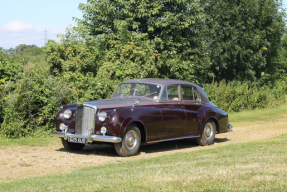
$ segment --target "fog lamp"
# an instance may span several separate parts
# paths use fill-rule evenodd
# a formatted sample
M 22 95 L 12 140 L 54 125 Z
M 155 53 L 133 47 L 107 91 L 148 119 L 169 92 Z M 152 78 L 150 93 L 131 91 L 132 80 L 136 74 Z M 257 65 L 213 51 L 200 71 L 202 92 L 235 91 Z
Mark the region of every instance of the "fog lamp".
M 105 135 L 107 131 L 106 127 L 102 127 L 101 129 L 101 133 L 105 136 Z
M 98 119 L 102 122 L 104 122 L 106 120 L 107 114 L 107 113 L 103 111 L 98 114 Z
M 62 131 L 68 127 L 69 126 L 67 126 L 63 123 L 61 123 L 59 128 L 61 129 L 59 130 L 63 130 Z

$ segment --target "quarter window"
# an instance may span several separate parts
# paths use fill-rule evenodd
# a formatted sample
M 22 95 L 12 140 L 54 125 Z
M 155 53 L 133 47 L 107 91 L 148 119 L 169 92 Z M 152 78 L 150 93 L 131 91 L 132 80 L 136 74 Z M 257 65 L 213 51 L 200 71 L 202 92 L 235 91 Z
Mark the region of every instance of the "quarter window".
M 194 87 L 186 85 L 182 85 L 181 87 L 183 100 L 198 100 L 199 102 L 199 98 L 196 90 Z

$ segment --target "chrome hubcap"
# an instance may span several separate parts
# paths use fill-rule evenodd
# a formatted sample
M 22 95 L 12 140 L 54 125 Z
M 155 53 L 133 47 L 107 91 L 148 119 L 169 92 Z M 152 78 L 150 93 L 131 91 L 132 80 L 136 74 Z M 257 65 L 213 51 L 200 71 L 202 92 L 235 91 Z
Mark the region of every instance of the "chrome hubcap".
M 212 123 L 207 123 L 204 129 L 204 135 L 207 140 L 211 139 L 213 135 L 214 130 L 213 127 Z
M 137 145 L 137 134 L 134 130 L 130 130 L 126 135 L 125 138 L 125 142 L 126 148 L 130 151 L 134 149 L 135 149 L 135 148 Z

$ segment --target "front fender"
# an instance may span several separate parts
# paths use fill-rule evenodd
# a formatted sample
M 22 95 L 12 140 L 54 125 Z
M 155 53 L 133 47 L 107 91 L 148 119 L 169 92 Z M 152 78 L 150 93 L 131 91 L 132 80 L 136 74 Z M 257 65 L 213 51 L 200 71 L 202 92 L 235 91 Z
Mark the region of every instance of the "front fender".
M 143 125 L 144 127 L 144 123 L 141 121 L 137 119 L 133 118 L 129 118 L 127 119 L 123 122 L 120 130 L 121 136 L 122 139 L 124 136 L 124 134 L 126 130 L 129 125 L 136 122 L 137 123 L 139 123 Z

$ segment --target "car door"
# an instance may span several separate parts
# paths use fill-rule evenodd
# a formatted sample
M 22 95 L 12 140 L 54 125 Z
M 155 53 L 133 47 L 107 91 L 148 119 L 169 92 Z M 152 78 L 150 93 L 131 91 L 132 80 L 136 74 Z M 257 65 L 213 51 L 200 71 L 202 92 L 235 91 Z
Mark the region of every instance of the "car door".
M 160 105 L 162 113 L 162 126 L 161 139 L 165 139 L 183 136 L 186 134 L 186 117 L 185 110 L 182 103 L 179 90 L 179 85 L 169 85 L 165 87 L 164 87 L 162 95 L 160 102 Z
M 187 122 L 187 127 L 186 131 L 187 135 L 193 135 L 197 134 L 198 129 L 197 112 L 200 106 L 201 106 L 201 102 L 196 89 L 195 87 L 188 85 L 181 85 L 182 100 L 186 114 Z

